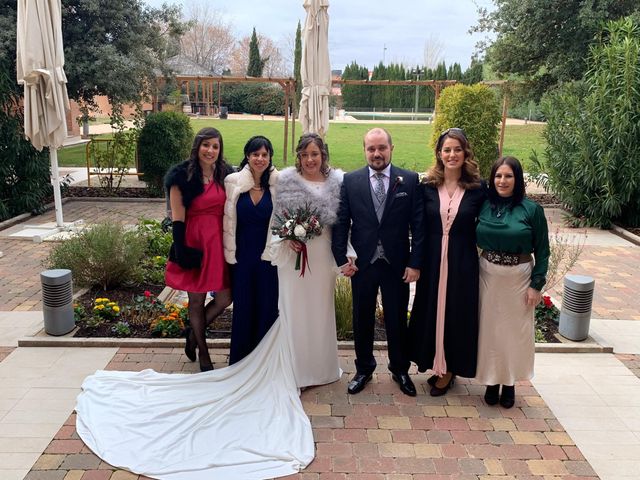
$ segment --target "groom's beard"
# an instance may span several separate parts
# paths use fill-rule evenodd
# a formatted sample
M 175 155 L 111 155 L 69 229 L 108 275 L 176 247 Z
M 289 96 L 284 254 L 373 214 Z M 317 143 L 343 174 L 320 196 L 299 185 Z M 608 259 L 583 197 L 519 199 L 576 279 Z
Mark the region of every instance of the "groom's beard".
M 391 158 L 389 158 L 389 161 L 385 161 L 383 157 L 374 157 L 374 158 L 371 163 L 369 163 L 370 168 L 377 172 L 383 171 L 391 162 Z M 378 162 L 383 162 L 381 163 Z

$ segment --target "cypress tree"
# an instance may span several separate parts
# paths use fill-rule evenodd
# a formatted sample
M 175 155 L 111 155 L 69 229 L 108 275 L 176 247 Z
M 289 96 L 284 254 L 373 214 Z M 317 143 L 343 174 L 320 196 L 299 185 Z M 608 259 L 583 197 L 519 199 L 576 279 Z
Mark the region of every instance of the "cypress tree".
M 299 20 L 298 22 L 296 32 L 294 54 L 294 76 L 296 83 L 296 96 L 299 102 L 301 98 L 302 82 L 300 70 L 301 68 L 302 44 L 301 37 L 301 24 Z
M 247 71 L 247 75 L 253 77 L 261 77 L 267 59 L 262 59 L 260 55 L 259 46 L 256 31 L 254 26 L 249 46 L 249 61 Z

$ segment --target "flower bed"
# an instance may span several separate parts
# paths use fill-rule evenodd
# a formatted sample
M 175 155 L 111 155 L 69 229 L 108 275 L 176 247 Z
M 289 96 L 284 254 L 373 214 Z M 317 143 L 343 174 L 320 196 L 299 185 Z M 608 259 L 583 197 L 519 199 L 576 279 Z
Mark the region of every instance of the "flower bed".
M 557 343 L 561 342 L 555 336 L 558 330 L 559 310 L 553 303 L 550 296 L 545 295 L 535 309 L 535 330 L 536 342 L 543 343 Z
M 105 292 L 99 289 L 91 289 L 76 300 L 74 308 L 78 329 L 75 333 L 74 337 L 116 337 L 139 338 L 176 338 L 182 336 L 184 329 L 189 323 L 186 305 L 164 304 L 156 299 L 165 286 L 152 284 L 142 284 L 134 287 L 123 287 Z M 229 338 L 231 331 L 231 312 L 228 308 L 207 330 L 207 338 Z

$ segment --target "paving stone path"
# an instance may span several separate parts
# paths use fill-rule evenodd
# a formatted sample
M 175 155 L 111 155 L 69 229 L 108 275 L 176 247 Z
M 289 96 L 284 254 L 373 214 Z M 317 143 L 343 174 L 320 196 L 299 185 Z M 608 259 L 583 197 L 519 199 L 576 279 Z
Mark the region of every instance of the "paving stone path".
M 330 385 L 308 389 L 301 395 L 305 410 L 310 417 L 316 442 L 316 458 L 303 473 L 287 477 L 304 480 L 346 479 L 355 480 L 469 480 L 473 479 L 570 480 L 598 477 L 536 391 L 528 382 L 519 385 L 516 407 L 509 410 L 487 406 L 482 399 L 483 387 L 461 379 L 445 397 L 429 397 L 425 391 L 425 375 L 417 375 L 419 394 L 413 398 L 401 394 L 389 374 L 381 370 L 363 392 L 354 396 L 346 394 L 346 382 L 352 371 L 353 351 L 342 351 L 341 362 L 345 373 L 340 381 Z M 25 480 L 122 480 L 147 478 L 116 469 L 97 458 L 79 439 L 75 430 L 75 414 L 72 414 L 37 461 Z M 181 349 L 149 348 L 120 348 L 106 369 L 138 371 L 147 368 L 168 372 L 193 372 L 196 365 L 187 360 Z M 225 366 L 227 359 L 226 350 L 211 351 L 217 367 Z M 377 353 L 379 366 L 387 363 L 386 355 Z

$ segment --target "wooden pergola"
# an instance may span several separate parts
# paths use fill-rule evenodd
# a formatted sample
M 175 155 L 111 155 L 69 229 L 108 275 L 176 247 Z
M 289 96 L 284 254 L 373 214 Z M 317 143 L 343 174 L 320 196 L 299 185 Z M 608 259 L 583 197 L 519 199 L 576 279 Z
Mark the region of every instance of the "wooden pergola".
M 200 76 L 176 75 L 175 78 L 177 84 L 181 91 L 184 89 L 191 100 L 191 92 L 193 86 L 194 100 L 195 103 L 202 103 L 204 107 L 204 115 L 219 113 L 221 105 L 221 83 L 278 83 L 284 90 L 284 98 L 283 107 L 285 124 L 284 125 L 284 131 L 283 163 L 287 165 L 289 106 L 291 101 L 293 106 L 292 111 L 292 137 L 295 137 L 296 99 L 296 83 L 294 78 L 273 77 L 227 76 Z M 216 106 L 214 102 L 214 89 L 216 87 L 218 102 Z M 154 97 L 154 110 L 157 102 Z

